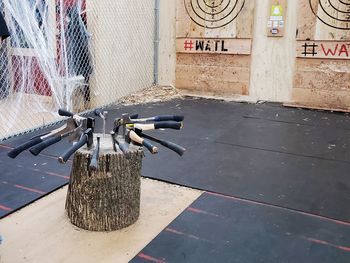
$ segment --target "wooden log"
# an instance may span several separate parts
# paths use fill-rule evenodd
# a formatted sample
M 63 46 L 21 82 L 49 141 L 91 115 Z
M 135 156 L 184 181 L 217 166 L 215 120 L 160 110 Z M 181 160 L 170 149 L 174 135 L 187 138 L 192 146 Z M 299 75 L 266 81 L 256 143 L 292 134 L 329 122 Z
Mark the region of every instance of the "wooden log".
M 93 151 L 84 147 L 77 151 L 74 156 L 67 195 L 66 202 L 66 210 L 71 223 L 81 228 L 92 231 L 111 231 L 120 229 L 128 226 L 136 222 L 139 216 L 140 208 L 140 177 L 143 153 L 141 147 L 130 145 L 130 157 L 128 160 L 121 151 L 114 152 L 110 135 L 100 135 L 101 139 L 100 144 L 99 167 L 97 171 L 92 171 L 88 170 Z

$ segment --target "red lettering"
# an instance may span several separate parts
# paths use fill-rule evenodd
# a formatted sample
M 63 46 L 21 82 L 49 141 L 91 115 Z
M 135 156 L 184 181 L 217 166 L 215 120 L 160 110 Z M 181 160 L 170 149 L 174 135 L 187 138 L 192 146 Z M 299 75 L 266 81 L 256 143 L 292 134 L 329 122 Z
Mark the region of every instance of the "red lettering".
M 328 48 L 327 49 L 326 51 L 324 46 L 322 45 L 324 44 L 321 44 L 322 49 L 325 55 L 328 56 L 330 54 L 334 56 L 335 56 L 336 53 L 338 49 L 338 45 L 337 43 L 335 47 L 333 52 L 332 49 Z
M 340 51 L 339 49 L 339 54 L 337 55 L 341 56 L 342 53 L 345 53 L 347 58 L 349 55 L 347 48 L 345 44 L 342 44 Z

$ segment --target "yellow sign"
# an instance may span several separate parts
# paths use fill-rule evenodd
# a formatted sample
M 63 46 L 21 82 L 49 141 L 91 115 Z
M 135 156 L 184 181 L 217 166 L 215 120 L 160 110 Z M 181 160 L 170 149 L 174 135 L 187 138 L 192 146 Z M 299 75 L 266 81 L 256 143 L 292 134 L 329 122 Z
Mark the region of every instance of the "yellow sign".
M 272 5 L 271 10 L 271 16 L 277 17 L 282 16 L 283 16 L 283 10 L 282 5 Z

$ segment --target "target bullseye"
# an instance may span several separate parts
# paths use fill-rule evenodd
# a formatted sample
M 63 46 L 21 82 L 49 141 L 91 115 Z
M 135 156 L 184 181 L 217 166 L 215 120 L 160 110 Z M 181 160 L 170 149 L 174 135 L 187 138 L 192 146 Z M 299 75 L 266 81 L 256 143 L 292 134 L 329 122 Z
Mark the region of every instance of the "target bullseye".
M 310 7 L 313 13 L 318 19 L 320 21 L 326 25 L 333 28 L 343 30 L 350 30 L 350 0 L 309 0 Z
M 193 22 L 202 27 L 210 29 L 215 29 L 223 27 L 229 24 L 237 18 L 244 6 L 246 0 L 184 0 L 184 4 L 187 12 Z

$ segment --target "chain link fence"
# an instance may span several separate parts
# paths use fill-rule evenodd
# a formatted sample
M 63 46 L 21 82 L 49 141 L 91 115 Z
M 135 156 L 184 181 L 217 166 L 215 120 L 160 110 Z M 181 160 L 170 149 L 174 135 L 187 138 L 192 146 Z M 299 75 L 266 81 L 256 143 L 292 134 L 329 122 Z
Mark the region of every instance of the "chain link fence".
M 155 5 L 154 1 L 119 0 L 94 1 L 90 0 L 0 0 L 0 11 L 4 18 L 9 29 L 11 36 L 0 44 L 0 140 L 5 139 L 15 134 L 26 132 L 58 121 L 57 108 L 64 108 L 77 113 L 104 106 L 114 103 L 121 97 L 152 85 L 153 81 L 154 47 L 154 34 L 155 22 L 154 11 Z

